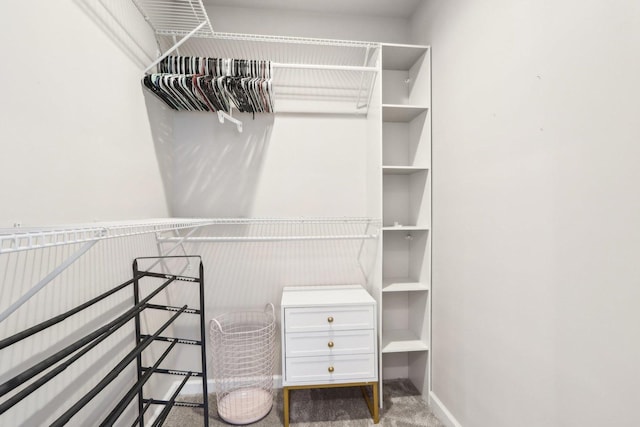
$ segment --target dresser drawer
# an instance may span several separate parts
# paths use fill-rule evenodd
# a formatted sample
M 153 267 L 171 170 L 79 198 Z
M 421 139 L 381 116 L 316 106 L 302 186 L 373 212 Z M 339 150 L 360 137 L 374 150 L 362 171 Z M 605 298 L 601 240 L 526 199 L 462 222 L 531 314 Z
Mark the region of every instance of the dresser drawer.
M 285 336 L 285 348 L 287 357 L 332 355 L 373 353 L 375 350 L 375 338 L 373 329 L 365 329 L 363 330 L 332 331 L 324 332 L 300 333 L 287 333 Z
M 286 357 L 286 381 L 290 384 L 294 384 L 298 383 L 303 384 L 343 383 L 376 380 L 376 372 L 375 353 L 368 354 L 330 356 L 308 357 Z
M 374 307 L 371 305 L 363 305 L 362 306 L 336 307 L 287 308 L 284 313 L 285 317 L 284 323 L 286 328 L 285 333 L 298 332 L 326 331 L 333 330 L 374 329 Z

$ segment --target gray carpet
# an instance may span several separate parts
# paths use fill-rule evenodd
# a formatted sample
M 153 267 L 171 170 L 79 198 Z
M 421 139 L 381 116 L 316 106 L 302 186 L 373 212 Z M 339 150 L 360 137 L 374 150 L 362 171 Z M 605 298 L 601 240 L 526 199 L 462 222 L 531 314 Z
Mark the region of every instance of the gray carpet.
M 348 388 L 295 390 L 290 391 L 290 427 L 307 427 L 372 426 L 373 424 L 368 408 L 359 388 Z M 383 397 L 385 405 L 380 414 L 380 426 L 391 427 L 444 427 L 430 410 L 427 404 L 422 398 L 416 388 L 407 380 L 384 381 Z M 170 427 L 203 426 L 203 410 L 199 408 L 174 407 L 164 425 Z M 251 425 L 258 427 L 283 425 L 283 403 L 281 390 L 277 390 L 273 408 L 266 417 Z M 224 426 L 228 425 L 220 419 L 217 413 L 215 394 L 209 394 L 209 426 Z M 185 400 L 197 401 L 200 395 Z

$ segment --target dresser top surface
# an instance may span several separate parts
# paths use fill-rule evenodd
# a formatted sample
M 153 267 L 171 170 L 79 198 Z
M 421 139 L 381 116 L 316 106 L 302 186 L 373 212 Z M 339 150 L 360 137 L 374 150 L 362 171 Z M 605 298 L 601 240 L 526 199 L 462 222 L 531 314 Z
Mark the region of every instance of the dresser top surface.
M 375 304 L 375 300 L 371 296 L 361 285 L 326 285 L 321 286 L 298 286 L 284 287 L 283 290 L 281 304 L 282 307 L 300 307 L 329 305 L 333 306 L 340 305 Z

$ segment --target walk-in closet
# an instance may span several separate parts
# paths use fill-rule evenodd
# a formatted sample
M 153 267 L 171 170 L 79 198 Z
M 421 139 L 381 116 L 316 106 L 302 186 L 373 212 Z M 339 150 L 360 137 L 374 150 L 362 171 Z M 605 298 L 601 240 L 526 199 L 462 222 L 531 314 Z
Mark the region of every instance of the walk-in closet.
M 632 52 L 640 37 L 640 9 L 629 2 L 416 0 L 77 0 L 64 2 L 36 1 L 0 4 L 0 32 L 7 42 L 0 76 L 5 83 L 0 109 L 0 426 L 187 425 L 385 425 L 468 427 L 638 425 L 639 329 L 636 249 L 640 200 L 632 184 L 640 178 L 637 122 L 640 62 Z
M 430 297 L 430 51 L 428 46 L 409 44 L 403 24 L 418 4 L 410 1 L 398 12 L 380 2 L 372 6 L 375 20 L 392 24 L 387 41 L 374 37 L 375 25 L 355 16 L 360 7 L 334 5 L 335 12 L 284 7 L 281 18 L 278 6 L 242 5 L 195 1 L 135 0 L 131 2 L 81 2 L 75 7 L 139 71 L 135 77 L 136 104 L 146 114 L 146 164 L 121 153 L 134 165 L 152 170 L 158 182 L 146 189 L 131 182 L 122 198 L 143 202 L 154 189 L 164 197 L 164 209 L 151 209 L 154 218 L 137 220 L 135 213 L 115 212 L 108 220 L 35 228 L 18 218 L 2 239 L 4 282 L 12 284 L 2 316 L 8 337 L 3 355 L 10 358 L 35 342 L 34 362 L 42 354 L 51 354 L 33 368 L 29 361 L 13 361 L 2 393 L 9 397 L 2 413 L 21 413 L 32 400 L 58 386 L 48 407 L 35 414 L 24 414 L 20 422 L 79 422 L 104 415 L 104 424 L 127 421 L 163 423 L 173 407 L 186 406 L 178 397 L 220 388 L 212 355 L 218 351 L 208 334 L 210 320 L 229 312 L 275 305 L 279 329 L 273 375 L 274 386 L 288 388 L 285 425 L 296 423 L 296 389 L 306 386 L 363 386 L 375 423 L 383 403 L 384 379 L 405 379 L 427 402 L 429 389 Z M 290 293 L 315 292 L 312 301 L 324 300 L 332 322 L 326 361 L 306 356 L 320 353 L 296 342 L 304 336 L 283 332 L 299 330 L 298 311 L 297 296 L 281 308 L 285 288 Z M 361 316 L 351 305 L 344 306 L 357 285 L 367 305 L 366 333 L 357 332 L 361 321 L 341 319 Z M 73 387 L 78 376 L 87 376 L 79 362 L 89 363 L 102 348 L 93 339 L 111 343 L 85 387 Z M 339 12 L 347 28 L 337 33 L 320 25 Z M 297 34 L 293 27 L 305 22 L 318 28 L 311 34 Z M 77 376 L 46 374 L 60 363 Z M 97 331 L 85 338 L 83 326 L 93 315 Z M 365 337 L 366 352 L 350 343 L 350 336 Z M 37 339 L 69 333 L 62 343 Z M 47 300 L 57 302 L 45 309 L 32 309 Z M 202 398 L 192 406 L 209 411 Z M 71 290 L 95 281 L 78 295 Z M 30 332 L 13 336 L 35 323 Z M 100 85 L 109 84 L 110 71 Z M 112 357 L 118 371 L 109 366 Z M 89 387 L 96 377 L 99 386 Z

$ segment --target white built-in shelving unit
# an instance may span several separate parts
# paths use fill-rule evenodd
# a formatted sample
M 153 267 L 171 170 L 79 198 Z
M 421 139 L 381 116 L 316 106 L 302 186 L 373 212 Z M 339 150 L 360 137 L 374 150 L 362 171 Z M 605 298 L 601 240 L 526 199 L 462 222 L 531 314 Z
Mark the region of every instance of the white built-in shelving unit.
M 383 215 L 382 294 L 381 298 L 382 326 L 381 358 L 383 378 L 408 377 L 424 395 L 429 389 L 430 302 L 431 202 L 430 55 L 429 46 L 383 44 L 381 53 L 382 73 L 382 162 L 383 187 L 382 192 Z

